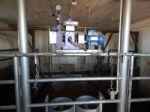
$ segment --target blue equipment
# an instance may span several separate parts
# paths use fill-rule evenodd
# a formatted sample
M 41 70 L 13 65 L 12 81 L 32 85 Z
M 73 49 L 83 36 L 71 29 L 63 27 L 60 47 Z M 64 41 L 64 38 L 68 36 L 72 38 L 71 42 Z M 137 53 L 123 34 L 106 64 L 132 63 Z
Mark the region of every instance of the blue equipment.
M 104 35 L 103 35 L 99 33 L 94 30 L 90 30 L 87 32 L 86 39 L 86 44 L 96 46 L 104 46 L 105 42 L 105 38 Z

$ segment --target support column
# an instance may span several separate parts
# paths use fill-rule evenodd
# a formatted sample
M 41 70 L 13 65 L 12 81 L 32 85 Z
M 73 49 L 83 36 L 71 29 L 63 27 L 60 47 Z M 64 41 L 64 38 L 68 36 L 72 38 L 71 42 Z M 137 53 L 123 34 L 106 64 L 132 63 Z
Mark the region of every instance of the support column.
M 18 30 L 19 50 L 20 53 L 28 53 L 28 48 L 27 33 L 27 24 L 26 13 L 26 9 L 25 0 L 18 0 Z M 22 86 L 21 84 L 22 88 L 22 104 L 23 108 L 22 112 L 30 112 L 30 108 L 29 110 L 28 106 L 30 103 L 30 87 L 28 83 L 29 75 L 29 64 L 28 57 L 22 56 L 24 57 L 19 58 L 22 60 L 20 60 L 21 64 L 21 78 Z
M 20 104 L 20 100 L 19 87 L 19 74 L 18 61 L 18 57 L 14 57 L 13 61 L 14 59 L 14 72 L 15 84 L 15 88 L 16 102 L 16 112 L 20 112 L 21 111 L 20 107 L 21 105 Z
M 121 82 L 120 83 L 119 92 L 119 96 L 121 101 L 118 107 L 118 112 L 127 112 L 127 85 L 128 69 L 128 56 L 126 56 L 125 53 L 128 53 L 129 49 L 129 43 L 130 33 L 130 29 L 131 13 L 131 1 L 133 0 L 124 0 L 120 1 L 122 2 L 122 21 L 121 30 L 122 28 L 121 33 L 121 53 L 123 53 L 124 55 L 123 54 L 120 67 L 120 75 L 122 78 Z

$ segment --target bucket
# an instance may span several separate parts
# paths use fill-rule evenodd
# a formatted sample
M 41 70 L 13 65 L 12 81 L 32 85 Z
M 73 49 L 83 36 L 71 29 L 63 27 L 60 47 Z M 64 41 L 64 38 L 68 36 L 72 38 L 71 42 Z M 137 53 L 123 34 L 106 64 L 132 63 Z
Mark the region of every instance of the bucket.
M 67 105 L 65 106 L 53 106 L 49 108 L 49 112 L 73 112 L 74 108 L 73 110 L 73 106 L 69 105 L 70 106 Z M 71 99 L 67 97 L 58 97 L 56 98 L 52 100 L 51 99 L 51 103 L 59 103 L 68 102 L 72 102 L 72 99 Z
M 99 112 L 99 104 L 86 104 L 84 105 L 76 105 L 76 112 Z M 95 97 L 87 95 L 83 95 L 85 96 L 81 96 L 76 99 L 76 101 L 90 101 L 97 100 Z

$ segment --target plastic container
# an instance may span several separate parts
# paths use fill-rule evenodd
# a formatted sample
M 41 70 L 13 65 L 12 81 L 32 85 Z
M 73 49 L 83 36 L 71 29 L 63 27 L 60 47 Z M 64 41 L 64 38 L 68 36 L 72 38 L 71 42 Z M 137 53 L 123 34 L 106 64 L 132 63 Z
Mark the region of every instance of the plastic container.
M 76 112 L 99 112 L 99 104 L 86 104 L 84 105 L 76 105 Z M 88 101 L 99 100 L 95 98 L 95 97 L 87 95 L 83 95 L 85 96 L 81 96 L 76 99 L 76 101 Z
M 49 112 L 73 112 L 73 106 L 52 106 L 54 107 L 49 107 Z M 52 100 L 51 99 L 51 103 L 57 103 L 68 102 L 72 102 L 72 99 L 71 99 L 67 97 L 58 97 L 56 98 Z

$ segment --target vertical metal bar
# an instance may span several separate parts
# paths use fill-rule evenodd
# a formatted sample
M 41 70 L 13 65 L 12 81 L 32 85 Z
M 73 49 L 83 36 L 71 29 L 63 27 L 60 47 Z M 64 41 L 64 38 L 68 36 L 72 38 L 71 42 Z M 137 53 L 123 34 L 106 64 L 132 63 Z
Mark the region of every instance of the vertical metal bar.
M 45 103 L 48 103 L 49 101 L 49 95 L 47 95 L 45 99 Z M 49 107 L 47 105 L 45 108 L 45 112 L 49 112 Z
M 16 108 L 17 112 L 18 112 L 22 111 L 20 109 L 20 100 L 19 87 L 19 74 L 18 61 L 18 57 L 14 57 L 14 70 L 15 84 L 15 93 L 16 97 L 15 95 L 16 99 Z
M 121 39 L 122 25 L 122 14 L 123 4 L 122 6 L 123 2 L 122 0 L 120 2 L 120 17 L 119 28 L 119 32 L 118 45 L 118 53 L 117 66 L 117 77 L 121 76 L 120 75 L 120 59 L 121 45 Z M 119 82 L 117 79 L 116 84 L 116 90 L 115 94 L 118 94 L 119 90 Z
M 132 80 L 134 69 L 134 56 L 131 56 L 130 72 L 129 81 L 129 85 L 128 98 L 128 112 L 130 112 L 131 108 L 131 104 L 132 92 Z
M 20 53 L 26 53 L 28 52 L 28 48 L 27 45 L 28 47 L 27 34 L 27 26 L 26 11 L 26 7 L 25 0 L 18 0 L 18 34 L 19 40 L 18 38 L 19 42 L 19 49 Z M 30 108 L 28 106 L 30 103 L 30 87 L 27 81 L 28 81 L 29 77 L 29 62 L 27 57 L 24 56 L 19 59 L 21 59 L 20 63 L 21 61 L 21 74 L 22 78 L 21 76 L 22 88 L 22 96 L 23 94 L 22 98 L 23 96 L 22 101 L 23 99 L 22 103 L 23 102 L 22 106 L 23 104 L 23 110 L 21 111 L 26 112 L 30 112 Z
M 73 112 L 76 112 L 76 105 L 73 105 Z
M 99 105 L 99 112 L 103 112 L 103 104 L 101 102 Z M 103 100 L 101 96 L 100 99 L 101 100 Z
M 60 49 L 61 48 L 60 43 L 61 45 L 60 39 L 61 41 L 61 16 L 58 11 L 57 20 L 57 44 L 56 45 L 57 49 Z
M 129 45 L 130 29 L 131 13 L 131 0 L 122 0 L 122 25 L 121 38 L 122 36 L 121 41 L 121 51 L 123 54 L 127 53 L 128 53 L 129 49 Z M 119 86 L 120 91 L 119 96 L 121 101 L 118 107 L 118 112 L 126 112 L 127 110 L 127 102 L 128 104 L 127 99 L 127 81 L 128 69 L 127 71 L 128 65 L 128 56 L 124 55 L 122 57 L 122 58 L 120 74 L 122 78 L 121 82 L 120 83 L 120 88 Z
M 98 109 L 99 107 L 98 112 L 103 112 L 103 103 L 100 103 Z M 104 100 L 103 95 L 102 96 L 101 92 L 98 92 L 99 100 Z

